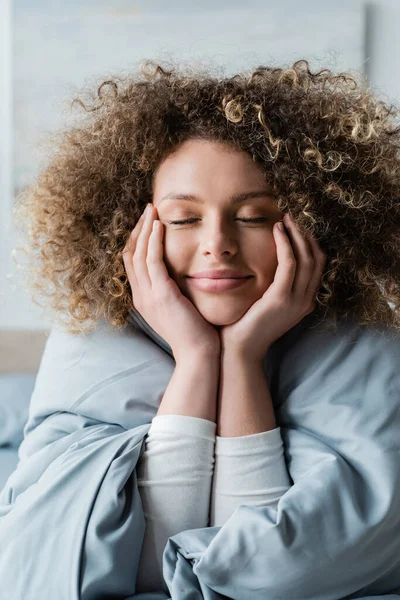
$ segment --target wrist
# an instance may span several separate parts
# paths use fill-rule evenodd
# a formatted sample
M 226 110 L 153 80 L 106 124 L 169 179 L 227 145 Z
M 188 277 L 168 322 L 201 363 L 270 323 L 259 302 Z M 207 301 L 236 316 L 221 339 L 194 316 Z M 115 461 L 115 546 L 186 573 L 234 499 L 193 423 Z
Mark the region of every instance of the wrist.
M 190 369 L 194 366 L 200 365 L 204 368 L 208 367 L 213 368 L 219 367 L 221 353 L 220 349 L 210 348 L 198 348 L 187 350 L 174 356 L 177 366 L 183 366 Z
M 241 364 L 253 365 L 263 367 L 265 356 L 267 354 L 268 348 L 262 355 L 258 355 L 252 352 L 232 346 L 232 347 L 223 348 L 220 353 L 221 361 L 240 361 Z
M 174 372 L 166 389 L 158 409 L 157 415 L 179 415 L 196 417 L 215 422 L 218 385 L 220 366 L 219 361 L 196 353 L 187 355 L 184 359 L 176 361 Z

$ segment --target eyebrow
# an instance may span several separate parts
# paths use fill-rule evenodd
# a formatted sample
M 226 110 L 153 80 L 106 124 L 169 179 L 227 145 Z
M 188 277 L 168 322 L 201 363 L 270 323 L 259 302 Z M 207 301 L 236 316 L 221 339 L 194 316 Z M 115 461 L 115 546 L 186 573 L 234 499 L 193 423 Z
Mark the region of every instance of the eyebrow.
M 262 197 L 275 197 L 271 189 L 259 190 L 237 194 L 232 196 L 229 200 L 234 204 L 239 203 L 250 199 Z M 171 192 L 166 195 L 161 199 L 160 203 L 166 200 L 182 200 L 186 201 L 201 204 L 205 202 L 198 197 L 192 194 L 178 193 Z

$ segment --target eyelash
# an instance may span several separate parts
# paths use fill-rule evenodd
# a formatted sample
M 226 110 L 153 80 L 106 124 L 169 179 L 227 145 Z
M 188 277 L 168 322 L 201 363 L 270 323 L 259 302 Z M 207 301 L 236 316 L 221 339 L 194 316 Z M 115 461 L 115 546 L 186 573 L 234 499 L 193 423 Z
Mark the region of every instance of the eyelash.
M 253 222 L 258 223 L 267 221 L 267 219 L 262 217 L 257 218 L 239 219 L 238 220 L 245 222 Z M 184 224 L 191 223 L 197 220 L 199 220 L 195 218 L 190 219 L 178 221 L 167 221 L 168 224 Z

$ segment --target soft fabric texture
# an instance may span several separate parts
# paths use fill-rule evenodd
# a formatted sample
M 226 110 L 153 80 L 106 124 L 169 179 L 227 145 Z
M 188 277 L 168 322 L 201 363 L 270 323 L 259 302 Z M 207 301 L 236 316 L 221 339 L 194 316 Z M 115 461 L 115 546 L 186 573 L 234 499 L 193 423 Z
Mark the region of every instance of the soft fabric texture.
M 187 529 L 194 529 L 208 526 L 210 498 L 214 465 L 214 454 L 216 423 L 209 420 L 180 415 L 160 415 L 153 418 L 152 423 L 145 441 L 145 448 L 137 466 L 137 481 L 142 502 L 146 525 L 141 555 L 138 568 L 136 592 L 168 591 L 163 575 L 163 551 L 169 537 Z
M 31 401 L 25 437 L 19 449 L 20 462 L 0 495 L 0 537 L 4 550 L 0 556 L 0 598 L 83 600 L 118 598 L 141 600 L 224 600 L 228 598 L 240 600 L 348 600 L 354 598 L 395 598 L 400 590 L 400 337 L 383 328 L 360 328 L 348 320 L 341 321 L 337 332 L 320 332 L 311 315 L 278 340 L 266 354 L 264 366 L 285 448 L 285 459 L 293 484 L 281 497 L 276 508 L 240 505 L 223 526 L 184 530 L 169 539 L 163 554 L 163 574 L 170 593 L 135 594 L 135 584 L 144 535 L 145 524 L 135 468 L 144 448 L 144 440 L 174 370 L 174 360 L 166 345 L 160 346 L 156 337 L 130 326 L 119 332 L 103 322 L 90 334 L 74 336 L 54 327 L 48 338 Z
M 215 453 L 215 460 L 210 507 L 210 526 L 222 526 L 233 514 L 238 507 L 243 504 L 254 506 L 271 506 L 276 509 L 281 496 L 288 491 L 292 484 L 285 462 L 284 451 L 280 427 L 276 427 L 272 430 L 244 436 L 232 437 L 224 437 L 216 436 Z
M 13 372 L 9 373 L 0 374 L 0 446 L 10 446 L 17 449 L 23 438 L 23 431 L 27 421 L 30 400 L 34 387 L 37 374 Z
M 0 447 L 0 494 L 7 481 L 9 477 L 15 469 L 17 465 L 18 461 L 18 452 L 16 448 L 9 446 L 5 447 Z M 0 558 L 1 556 L 1 549 L 0 551 Z
M 276 507 L 280 497 L 287 491 L 291 484 L 285 463 L 282 439 L 279 426 L 267 431 L 249 435 L 233 437 L 221 437 L 216 434 L 216 423 L 205 419 L 182 415 L 164 414 L 154 417 L 145 441 L 145 449 L 137 464 L 137 480 L 146 522 L 146 526 L 137 577 L 137 592 L 164 590 L 168 591 L 163 575 L 163 552 L 169 537 L 185 530 L 218 525 L 222 526 L 241 504 Z

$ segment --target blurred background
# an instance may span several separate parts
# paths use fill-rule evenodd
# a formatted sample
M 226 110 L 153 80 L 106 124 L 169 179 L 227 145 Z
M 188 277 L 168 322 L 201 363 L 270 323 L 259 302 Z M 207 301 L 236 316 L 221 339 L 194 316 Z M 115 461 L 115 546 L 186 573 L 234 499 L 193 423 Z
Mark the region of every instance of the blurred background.
M 33 304 L 27 292 L 17 284 L 18 274 L 11 255 L 12 248 L 19 245 L 11 220 L 11 210 L 17 194 L 31 183 L 46 158 L 39 146 L 44 134 L 69 125 L 77 111 L 68 107 L 68 103 L 85 83 L 93 80 L 93 85 L 114 73 L 134 69 L 145 59 L 171 59 L 204 65 L 217 64 L 229 74 L 263 64 L 281 66 L 306 57 L 314 68 L 330 67 L 335 71 L 356 70 L 364 73 L 378 95 L 392 102 L 397 102 L 400 94 L 400 79 L 397 73 L 400 55 L 400 0 L 336 0 L 332 3 L 325 0 L 250 0 L 244 3 L 237 0 L 206 0 L 191 3 L 185 0 L 107 0 L 71 0 L 67 3 L 60 0 L 0 0 L 0 331 L 5 332 L 31 332 L 47 330 L 49 326 L 40 308 Z

